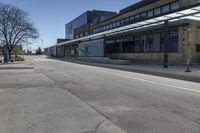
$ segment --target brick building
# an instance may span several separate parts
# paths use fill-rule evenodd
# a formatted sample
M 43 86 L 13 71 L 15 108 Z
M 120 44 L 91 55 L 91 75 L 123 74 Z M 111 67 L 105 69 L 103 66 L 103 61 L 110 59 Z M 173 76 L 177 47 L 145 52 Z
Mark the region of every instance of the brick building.
M 171 64 L 184 64 L 186 61 L 186 59 L 190 59 L 194 63 L 200 62 L 200 4 L 200 0 L 144 0 L 124 9 L 120 10 L 119 14 L 115 16 L 100 22 L 87 25 L 83 25 L 75 29 L 74 31 L 77 36 L 72 40 L 57 44 L 56 47 L 72 45 L 78 46 L 77 50 L 77 54 L 80 56 L 102 57 L 104 56 L 117 59 L 126 59 L 130 60 L 134 62 L 157 63 L 162 64 L 165 57 L 164 55 L 167 54 L 167 61 Z M 86 36 L 81 36 L 81 34 L 87 32 Z M 64 51 L 68 50 L 65 47 Z

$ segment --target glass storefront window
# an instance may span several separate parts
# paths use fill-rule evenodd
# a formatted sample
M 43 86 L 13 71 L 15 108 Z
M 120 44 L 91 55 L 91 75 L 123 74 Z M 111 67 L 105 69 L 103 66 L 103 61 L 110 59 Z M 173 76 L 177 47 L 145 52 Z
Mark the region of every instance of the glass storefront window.
M 151 34 L 149 34 L 148 33 L 147 38 L 146 47 L 145 45 L 146 52 L 152 52 L 153 40 L 153 35 Z
M 136 53 L 140 52 L 140 44 L 141 46 L 140 40 L 140 36 L 138 35 L 134 37 L 134 39 L 135 51 Z
M 125 53 L 132 53 L 133 51 L 133 42 L 132 38 L 129 38 L 129 37 L 125 39 L 122 39 L 122 52 Z
M 141 35 L 141 52 L 145 52 L 145 48 L 146 40 L 146 35 Z
M 169 36 L 169 52 L 177 52 L 178 50 L 178 31 L 170 31 Z
M 154 33 L 153 36 L 153 41 L 152 52 L 160 52 L 160 33 Z
M 160 51 L 163 52 L 164 52 L 165 38 L 165 33 L 164 32 L 160 32 Z

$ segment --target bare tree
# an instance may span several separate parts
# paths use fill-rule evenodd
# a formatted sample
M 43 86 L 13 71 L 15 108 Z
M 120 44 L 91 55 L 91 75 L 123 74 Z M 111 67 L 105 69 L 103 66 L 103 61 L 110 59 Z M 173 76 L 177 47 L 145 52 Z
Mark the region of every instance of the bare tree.
M 37 39 L 39 36 L 38 31 L 35 27 L 33 23 L 28 19 L 28 14 L 21 9 L 19 8 L 8 4 L 0 3 L 0 41 L 1 41 L 6 45 L 9 55 L 10 60 L 11 58 L 12 50 L 14 49 L 16 45 L 20 44 L 24 44 L 30 43 L 30 40 L 35 39 Z

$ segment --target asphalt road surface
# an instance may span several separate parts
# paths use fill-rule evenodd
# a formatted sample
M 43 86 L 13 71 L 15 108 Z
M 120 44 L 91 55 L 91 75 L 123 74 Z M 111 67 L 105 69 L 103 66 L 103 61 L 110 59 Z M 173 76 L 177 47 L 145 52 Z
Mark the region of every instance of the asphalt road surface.
M 185 81 L 161 77 L 111 69 L 78 64 L 56 60 L 48 59 L 43 56 L 31 56 L 26 57 L 29 65 L 34 66 L 33 75 L 28 77 L 22 77 L 27 84 L 24 86 L 21 80 L 12 84 L 6 84 L 7 80 L 6 78 L 1 78 L 0 84 L 5 83 L 4 91 L 0 90 L 0 132 L 2 127 L 4 127 L 4 131 L 10 127 L 1 126 L 2 122 L 5 125 L 6 118 L 2 121 L 5 116 L 2 116 L 1 110 L 4 109 L 4 112 L 10 108 L 13 108 L 10 114 L 15 112 L 15 107 L 11 107 L 11 105 L 19 105 L 22 109 L 17 111 L 29 111 L 38 106 L 44 106 L 44 111 L 52 110 L 59 111 L 54 108 L 58 108 L 57 109 L 69 106 L 68 101 L 69 97 L 80 100 L 78 103 L 82 105 L 77 110 L 88 112 L 84 114 L 70 114 L 66 112 L 57 112 L 62 114 L 61 116 L 57 114 L 56 116 L 40 121 L 42 123 L 48 122 L 52 119 L 60 118 L 55 129 L 49 127 L 48 130 L 42 132 L 59 132 L 57 128 L 62 127 L 64 121 L 64 116 L 73 117 L 73 115 L 83 122 L 87 128 L 95 126 L 99 122 L 105 119 L 110 123 L 128 133 L 200 133 L 200 83 L 189 82 Z M 37 126 L 38 122 L 37 120 L 41 117 L 40 115 L 35 118 L 29 117 L 32 112 L 25 112 L 24 121 L 34 120 L 35 123 L 27 129 L 16 131 L 34 131 L 33 128 L 42 128 Z M 22 94 L 18 92 L 13 92 L 10 88 L 16 88 L 15 85 L 19 87 L 29 88 L 37 86 L 38 90 L 22 89 L 27 96 L 22 96 Z M 19 114 L 12 118 L 12 121 L 19 124 L 18 127 L 13 127 L 12 129 L 20 128 L 20 124 L 25 124 L 20 122 L 20 112 Z M 44 100 L 51 100 L 51 104 L 52 106 L 45 108 L 45 104 L 40 104 L 44 97 L 48 97 Z M 56 103 L 56 100 L 52 100 L 51 97 L 60 98 L 62 103 Z M 78 132 L 87 133 L 93 133 L 91 132 L 71 130 L 66 133 Z M 37 98 L 39 103 L 32 103 L 34 95 Z M 5 102 L 11 98 L 13 102 Z M 39 114 L 41 110 L 37 111 L 32 111 Z M 15 97 L 19 97 L 17 101 L 15 101 Z M 54 122 L 48 124 L 54 126 Z M 77 111 L 75 107 L 71 110 Z M 80 116 L 87 116 L 88 113 L 88 117 L 77 117 Z M 32 106 L 25 104 L 27 102 Z M 76 128 L 76 124 L 74 124 L 74 128 Z M 45 88 L 42 91 L 41 87 Z M 10 80 L 9 75 L 7 78 Z M 26 73 L 27 70 L 22 73 Z M 59 130 L 61 132 L 65 130 Z M 11 80 L 15 81 L 16 79 Z

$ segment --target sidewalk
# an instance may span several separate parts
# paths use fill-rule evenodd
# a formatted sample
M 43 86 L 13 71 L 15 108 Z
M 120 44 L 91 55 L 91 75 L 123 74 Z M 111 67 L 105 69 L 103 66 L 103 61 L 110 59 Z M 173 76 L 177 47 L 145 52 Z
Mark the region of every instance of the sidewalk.
M 0 117 L 0 133 L 27 133 L 31 132 L 40 133 L 80 133 L 126 133 L 123 130 L 115 125 L 108 119 L 99 112 L 93 108 L 88 104 L 64 88 L 58 83 L 52 80 L 44 74 L 40 72 L 34 71 L 25 70 L 3 71 L 0 70 L 0 91 L 1 89 L 0 98 Z M 27 64 L 21 64 L 22 66 Z M 68 88 L 70 85 L 68 83 Z M 17 66 L 12 64 L 10 65 Z
M 192 72 L 190 73 L 185 73 L 186 67 L 182 66 L 169 66 L 169 68 L 163 68 L 163 66 L 161 65 L 156 65 L 144 64 L 140 64 L 122 65 L 118 65 L 106 64 L 94 63 L 81 61 L 77 60 L 73 60 L 73 61 L 69 59 L 57 59 L 60 60 L 82 64 L 96 66 L 108 68 L 122 70 L 134 72 L 146 74 L 152 75 L 165 77 L 184 80 L 195 82 L 196 82 L 200 83 L 200 66 L 193 67 L 191 68 Z
M 33 69 L 35 68 L 26 62 L 15 62 L 11 63 L 4 63 L 6 64 L 0 63 L 0 70 L 8 70 L 23 69 Z

